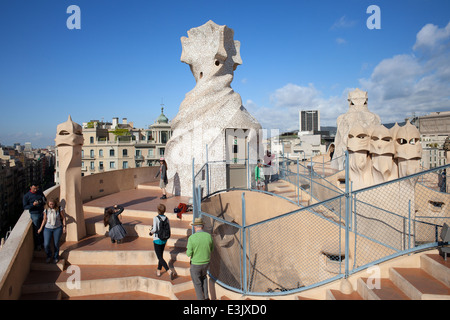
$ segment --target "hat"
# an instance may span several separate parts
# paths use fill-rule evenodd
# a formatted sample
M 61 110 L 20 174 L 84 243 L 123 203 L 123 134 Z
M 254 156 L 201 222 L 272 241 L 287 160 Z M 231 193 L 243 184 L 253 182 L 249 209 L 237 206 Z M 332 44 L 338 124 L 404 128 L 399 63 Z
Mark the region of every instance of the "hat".
M 202 225 L 204 225 L 204 223 L 202 219 L 203 218 L 195 218 L 194 222 L 190 224 L 193 226 Z
M 160 161 L 164 161 L 165 159 L 166 158 L 162 157 L 161 156 Z

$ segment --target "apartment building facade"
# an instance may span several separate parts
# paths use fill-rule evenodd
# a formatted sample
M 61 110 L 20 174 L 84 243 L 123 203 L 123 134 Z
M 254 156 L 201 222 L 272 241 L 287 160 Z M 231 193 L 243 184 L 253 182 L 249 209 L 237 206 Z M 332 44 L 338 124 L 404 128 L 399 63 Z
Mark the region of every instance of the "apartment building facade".
M 114 118 L 111 122 L 106 122 L 95 120 L 83 124 L 83 128 L 84 144 L 82 148 L 82 159 L 81 166 L 82 176 L 114 170 L 118 170 L 138 167 L 159 165 L 159 159 L 165 155 L 165 147 L 172 134 L 171 127 L 169 119 L 165 116 L 162 107 L 161 114 L 152 125 L 145 129 L 138 129 L 133 127 L 133 122 L 129 123 L 125 117 L 120 124 L 118 118 Z M 55 182 L 59 184 L 59 171 L 57 165 L 57 171 L 55 177 Z

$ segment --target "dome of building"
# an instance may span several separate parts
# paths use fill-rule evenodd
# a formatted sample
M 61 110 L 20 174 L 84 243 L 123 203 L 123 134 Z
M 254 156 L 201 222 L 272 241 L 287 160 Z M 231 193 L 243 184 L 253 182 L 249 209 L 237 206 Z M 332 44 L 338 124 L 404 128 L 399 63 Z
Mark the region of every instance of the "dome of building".
M 165 116 L 163 112 L 164 108 L 162 106 L 161 110 L 161 114 L 156 120 L 157 123 L 168 123 L 169 121 L 169 119 Z

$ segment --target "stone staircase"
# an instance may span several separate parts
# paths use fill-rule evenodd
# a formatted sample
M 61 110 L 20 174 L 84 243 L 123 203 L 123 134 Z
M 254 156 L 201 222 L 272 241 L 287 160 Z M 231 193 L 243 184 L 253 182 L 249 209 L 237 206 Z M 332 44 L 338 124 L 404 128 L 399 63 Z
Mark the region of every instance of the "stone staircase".
M 297 192 L 296 187 L 292 184 L 284 180 L 280 180 L 273 182 L 269 183 L 268 187 L 268 191 L 286 198 L 296 203 L 297 203 L 299 197 L 300 204 L 302 206 L 306 206 L 310 205 L 310 201 L 311 199 L 310 195 L 306 192 L 301 192 L 297 198 Z
M 153 241 L 149 233 L 153 223 L 153 217 L 158 214 L 154 211 L 149 211 L 126 208 L 122 215 L 122 223 L 128 235 L 120 245 L 111 243 L 110 238 L 106 236 L 108 228 L 102 224 L 104 206 L 97 206 L 86 203 L 84 207 L 87 236 L 79 242 L 63 242 L 60 252 L 61 258 L 58 264 L 46 263 L 44 251 L 35 252 L 30 272 L 22 287 L 22 294 L 21 299 L 28 300 L 90 299 L 158 300 L 196 299 L 195 294 L 189 272 L 189 259 L 185 253 L 188 237 L 191 231 L 192 212 L 184 213 L 180 221 L 173 212 L 173 208 L 168 206 L 166 214 L 170 220 L 172 237 L 166 245 L 164 255 L 166 262 L 176 270 L 178 276 L 171 281 L 168 273 L 163 269 L 160 277 L 156 277 L 156 272 L 158 261 L 154 252 Z M 154 186 L 148 185 L 143 185 L 138 188 L 152 193 Z M 159 204 L 160 189 L 157 187 L 158 197 L 154 197 Z
M 110 299 L 133 300 L 196 300 L 195 293 L 189 274 L 189 259 L 185 253 L 187 240 L 191 232 L 192 213 L 185 213 L 182 220 L 177 219 L 173 211 L 174 204 L 180 199 L 167 199 L 167 214 L 170 220 L 172 229 L 172 237 L 167 243 L 164 254 L 165 261 L 176 270 L 178 277 L 171 281 L 168 273 L 163 271 L 160 278 L 156 276 L 157 260 L 154 250 L 152 238 L 148 235 L 156 211 L 146 203 L 139 203 L 139 199 L 149 198 L 149 201 L 159 203 L 160 189 L 151 185 L 142 185 L 124 196 L 120 194 L 111 196 L 118 203 L 129 203 L 122 215 L 122 222 L 128 234 L 123 244 L 113 244 L 105 234 L 107 230 L 102 221 L 104 206 L 95 201 L 84 204 L 87 237 L 78 242 L 64 242 L 61 247 L 61 258 L 58 264 L 45 264 L 45 252 L 35 252 L 30 272 L 22 287 L 22 300 L 88 300 L 106 300 Z M 446 261 L 437 254 L 422 254 L 420 258 L 420 268 L 391 267 L 388 278 L 381 279 L 379 288 L 370 288 L 368 278 L 358 278 L 356 290 L 350 294 L 344 294 L 340 291 L 328 289 L 321 299 L 336 300 L 402 300 L 443 299 L 450 300 L 450 258 Z M 269 191 L 288 197 L 297 197 L 294 187 L 283 180 L 269 184 Z M 310 299 L 305 295 L 297 294 L 295 299 L 300 300 Z M 216 297 L 225 301 L 230 298 L 226 294 Z M 132 192 L 135 198 L 127 201 L 124 197 L 129 197 Z M 103 202 L 112 204 L 111 199 L 106 198 Z
M 373 279 L 363 278 L 362 277 L 357 280 L 357 290 L 349 294 L 344 294 L 338 290 L 327 290 L 327 299 L 330 300 L 450 300 L 450 258 L 446 261 L 438 254 L 422 254 L 420 258 L 420 268 L 391 267 L 389 270 L 389 277 L 380 279 L 379 286 Z

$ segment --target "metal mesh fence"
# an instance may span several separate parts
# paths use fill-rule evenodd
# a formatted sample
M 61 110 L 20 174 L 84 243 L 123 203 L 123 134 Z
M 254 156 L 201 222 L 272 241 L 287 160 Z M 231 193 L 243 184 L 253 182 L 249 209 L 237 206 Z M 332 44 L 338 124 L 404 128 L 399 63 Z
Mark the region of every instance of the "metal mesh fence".
M 265 293 L 295 291 L 335 277 L 343 272 L 343 254 L 344 250 L 342 224 L 342 215 L 338 212 L 330 212 L 327 207 L 334 207 L 339 208 L 340 199 L 336 199 L 323 204 L 301 209 L 295 212 L 283 215 L 265 222 L 256 224 L 248 227 L 248 251 L 247 256 L 249 267 L 248 292 Z
M 297 292 L 328 281 L 339 278 L 378 262 L 422 248 L 427 245 L 437 244 L 443 223 L 450 224 L 450 194 L 441 192 L 439 173 L 449 165 L 356 191 L 345 193 L 345 183 L 341 186 L 338 177 L 332 180 L 317 171 L 314 164 L 309 167 L 291 160 L 281 160 L 279 164 L 280 177 L 300 186 L 309 185 L 304 191 L 310 191 L 318 202 L 291 212 L 247 226 L 241 225 L 244 217 L 237 222 L 226 216 L 215 216 L 209 211 L 200 213 L 206 222 L 206 229 L 213 235 L 215 247 L 211 262 L 210 273 L 218 282 L 242 293 L 271 295 Z M 194 183 L 202 197 L 213 194 L 217 191 L 233 188 L 255 188 L 254 179 L 255 164 L 239 164 L 216 162 L 205 165 L 196 174 Z M 237 185 L 227 185 L 223 180 L 223 172 L 227 172 L 226 181 L 232 176 Z M 246 210 L 244 201 L 242 215 Z M 327 165 L 323 163 L 318 165 L 323 168 Z
M 448 209 L 450 194 L 439 192 L 437 174 L 441 169 L 434 169 L 422 173 L 353 192 L 351 216 L 355 253 L 354 269 L 406 250 L 412 250 L 416 247 L 440 241 L 439 236 L 443 223 L 450 223 L 450 213 Z

